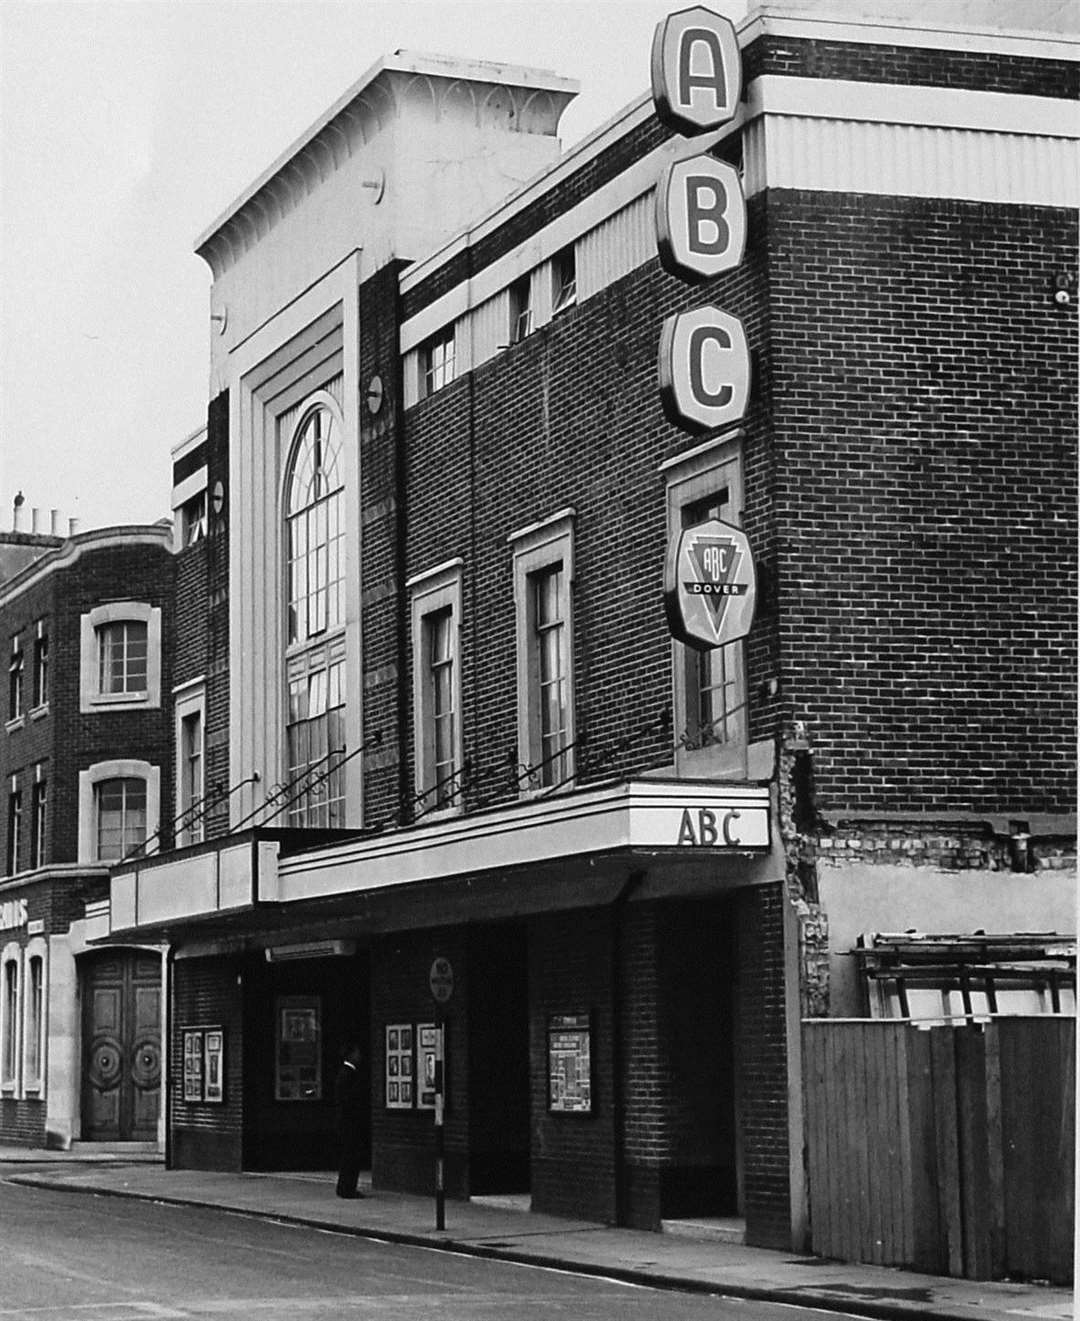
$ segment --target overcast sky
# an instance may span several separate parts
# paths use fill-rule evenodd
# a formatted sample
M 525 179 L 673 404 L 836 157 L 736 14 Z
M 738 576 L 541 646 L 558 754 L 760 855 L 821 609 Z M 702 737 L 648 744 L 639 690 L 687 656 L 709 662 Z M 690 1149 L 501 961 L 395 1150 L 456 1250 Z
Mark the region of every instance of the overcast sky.
M 650 45 L 655 24 L 681 0 L 235 0 L 0 0 L 0 531 L 11 527 L 12 496 L 21 488 L 28 508 L 57 509 L 89 526 L 153 520 L 169 514 L 170 448 L 205 421 L 209 361 L 208 269 L 192 252 L 193 241 L 245 187 L 381 56 L 398 48 L 538 66 L 578 79 L 583 91 L 563 116 L 561 137 L 570 146 L 647 89 Z M 1072 0 L 935 0 L 870 0 L 876 6 L 968 20 L 968 10 L 1076 19 Z M 711 7 L 737 18 L 745 12 L 745 0 L 711 0 Z M 840 11 L 861 10 L 868 0 L 842 0 Z M 805 7 L 826 8 L 838 0 L 800 0 Z
M 169 514 L 170 448 L 205 421 L 209 362 L 208 267 L 192 253 L 193 241 L 249 183 L 382 55 L 397 49 L 444 53 L 548 68 L 581 81 L 582 92 L 563 117 L 561 135 L 566 146 L 587 134 L 648 88 L 649 49 L 654 25 L 676 5 L 667 0 L 498 0 L 491 2 L 380 0 L 3 0 L 0 4 L 0 531 L 12 527 L 12 498 L 20 488 L 31 506 L 79 518 L 83 527 L 154 520 Z M 743 0 L 724 0 L 715 7 L 739 15 Z

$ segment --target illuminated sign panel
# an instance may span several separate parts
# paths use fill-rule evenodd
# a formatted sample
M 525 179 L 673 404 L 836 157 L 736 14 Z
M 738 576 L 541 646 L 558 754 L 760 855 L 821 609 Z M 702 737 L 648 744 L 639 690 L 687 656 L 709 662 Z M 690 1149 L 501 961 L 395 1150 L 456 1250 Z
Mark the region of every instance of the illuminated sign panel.
M 691 311 L 675 314 L 665 320 L 660 340 L 658 365 L 661 401 L 668 419 L 685 430 L 698 431 L 737 424 L 741 420 L 748 402 L 751 372 L 749 351 L 743 326 L 739 319 L 710 304 Z
M 746 208 L 739 174 L 733 166 L 705 154 L 670 165 L 658 182 L 655 198 L 658 250 L 662 266 L 670 273 L 688 282 L 706 280 L 738 266 L 744 254 L 746 238 Z
M 720 520 L 710 520 L 683 531 L 671 541 L 665 571 L 665 607 L 671 632 L 676 639 L 699 649 L 711 649 L 740 639 L 751 631 L 756 601 L 756 575 L 748 540 L 741 528 Z
M 735 117 L 741 94 L 741 59 L 735 29 L 729 20 L 700 5 L 671 14 L 657 26 L 652 45 L 651 74 L 653 99 L 657 114 L 665 124 L 686 135 L 694 135 L 721 127 Z

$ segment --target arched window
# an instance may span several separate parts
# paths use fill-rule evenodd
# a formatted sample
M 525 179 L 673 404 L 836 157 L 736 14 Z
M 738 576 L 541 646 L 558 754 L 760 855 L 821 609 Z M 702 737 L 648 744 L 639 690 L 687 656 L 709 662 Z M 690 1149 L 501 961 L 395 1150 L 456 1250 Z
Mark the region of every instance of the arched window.
M 288 823 L 299 827 L 344 826 L 345 774 L 341 762 L 344 755 L 345 663 L 344 614 L 344 462 L 341 450 L 341 427 L 328 405 L 318 404 L 303 414 L 293 445 L 285 490 L 287 577 L 287 739 Z
M 288 577 L 288 642 L 303 643 L 343 624 L 344 533 L 343 524 L 343 464 L 340 449 L 340 430 L 329 408 L 321 405 L 308 412 L 302 421 L 294 446 L 286 494 Z

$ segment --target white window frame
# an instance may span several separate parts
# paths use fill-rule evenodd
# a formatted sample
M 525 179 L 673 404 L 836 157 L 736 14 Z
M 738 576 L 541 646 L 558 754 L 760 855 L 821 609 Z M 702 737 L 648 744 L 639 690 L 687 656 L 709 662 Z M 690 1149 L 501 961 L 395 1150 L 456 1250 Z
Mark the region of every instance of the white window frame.
M 31 716 L 35 717 L 47 713 L 49 706 L 49 686 L 50 682 L 49 661 L 49 637 L 43 620 L 39 620 L 36 625 L 33 654 L 33 665 L 31 679 Z
M 463 561 L 459 556 L 408 580 L 412 642 L 414 752 L 414 782 L 418 803 L 417 813 L 428 819 L 462 812 L 461 775 L 464 763 L 460 638 Z M 450 614 L 450 662 L 452 666 L 451 688 L 454 714 L 453 761 L 455 775 L 450 802 L 439 808 L 431 791 L 435 788 L 432 710 L 433 699 L 426 654 L 428 631 L 424 621 L 447 609 Z
M 22 950 L 17 941 L 5 943 L 0 955 L 0 1091 L 4 1096 L 17 1098 L 20 1094 L 22 1046 Z M 10 1004 L 7 992 L 8 980 L 8 968 L 12 965 L 16 968 L 14 1005 Z M 9 1059 L 13 1062 L 14 1073 L 9 1076 L 5 1070 Z
M 453 382 L 458 377 L 458 339 L 456 321 L 451 323 L 429 337 L 418 348 L 418 397 L 422 399 L 430 397 Z
M 574 617 L 573 606 L 575 509 L 567 507 L 539 522 L 513 532 L 507 540 L 512 547 L 516 637 L 518 771 L 523 777 L 519 782 L 519 795 L 526 798 L 542 793 L 567 792 L 574 787 L 576 768 L 575 744 Z M 562 571 L 560 605 L 566 633 L 567 712 L 565 733 L 566 781 L 556 789 L 524 776 L 524 769 L 541 761 L 542 740 L 540 726 L 539 692 L 533 678 L 537 663 L 531 592 L 534 576 L 561 563 Z
M 175 802 L 174 847 L 185 847 L 202 842 L 205 838 L 206 776 L 206 702 L 205 679 L 199 678 L 174 690 Z M 194 716 L 199 716 L 201 739 L 201 769 L 199 790 L 194 802 L 184 805 L 185 764 L 184 731 L 185 721 Z M 180 842 L 181 838 L 190 833 L 195 837 Z
M 8 670 L 9 679 L 8 690 L 7 727 L 13 728 L 23 724 L 27 708 L 26 693 L 26 655 L 22 647 L 20 638 L 16 635 L 12 639 L 12 652 Z
M 536 310 L 534 304 L 532 272 L 521 276 L 509 286 L 507 303 L 508 313 L 508 343 L 512 345 L 523 342 L 536 329 Z
M 568 244 L 553 255 L 550 262 L 551 280 L 551 312 L 553 317 L 577 303 L 577 269 L 576 250 L 574 244 Z M 567 262 L 573 267 L 573 277 L 569 282 L 562 279 Z
M 82 615 L 80 621 L 80 712 L 87 713 L 103 710 L 128 709 L 155 709 L 161 706 L 161 659 L 162 613 L 160 608 L 136 601 L 123 601 L 101 605 Z M 126 693 L 102 693 L 100 689 L 98 629 L 106 625 L 120 622 L 143 622 L 147 629 L 147 685 L 144 691 Z
M 7 798 L 7 835 L 4 841 L 5 855 L 5 863 L 4 874 L 10 876 L 21 872 L 23 819 L 24 810 L 22 789 L 18 776 L 13 774 L 10 781 Z
M 45 1091 L 48 1002 L 48 976 L 47 943 L 43 937 L 34 937 L 29 940 L 23 952 L 20 992 L 22 1002 L 21 1021 L 21 1049 L 20 1054 L 22 1063 L 21 1094 L 39 1096 Z M 36 1073 L 31 1070 L 32 1049 L 34 1044 L 31 1016 L 32 1007 L 30 974 L 32 963 L 35 958 L 41 959 L 41 1014 L 37 1025 L 38 1069 Z
M 745 639 L 729 644 L 729 656 L 735 668 L 737 701 L 734 716 L 737 732 L 734 739 L 697 748 L 687 748 L 680 739 L 689 721 L 687 670 L 692 649 L 679 642 L 672 642 L 673 727 L 676 772 L 681 775 L 714 778 L 745 778 L 748 750 L 748 735 Z M 732 522 L 741 526 L 744 501 L 743 459 L 740 432 L 716 437 L 682 456 L 661 465 L 666 484 L 667 529 L 669 539 L 681 532 L 683 510 L 727 486 L 733 511 Z
M 161 841 L 158 836 L 160 805 L 160 768 L 145 761 L 132 759 L 118 759 L 95 764 L 79 773 L 79 809 L 78 862 L 90 865 L 114 865 L 119 860 L 100 860 L 97 856 L 97 829 L 95 787 L 102 782 L 118 778 L 145 779 L 147 796 L 146 856 L 157 852 Z
M 29 860 L 31 869 L 36 869 L 45 865 L 48 859 L 48 815 L 49 811 L 48 792 L 48 778 L 45 772 L 45 763 L 36 763 L 30 802 L 30 849 Z M 43 796 L 44 807 L 39 835 L 39 807 Z

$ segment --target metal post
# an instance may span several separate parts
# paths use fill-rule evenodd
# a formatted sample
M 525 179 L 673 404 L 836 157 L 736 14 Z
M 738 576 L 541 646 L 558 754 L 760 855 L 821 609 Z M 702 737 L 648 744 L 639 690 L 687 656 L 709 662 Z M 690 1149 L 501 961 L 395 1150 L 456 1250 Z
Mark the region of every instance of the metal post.
M 435 1095 L 434 1099 L 436 1228 L 439 1232 L 445 1229 L 445 1143 L 444 1120 L 444 1022 L 441 1009 L 437 1007 L 435 1027 Z

